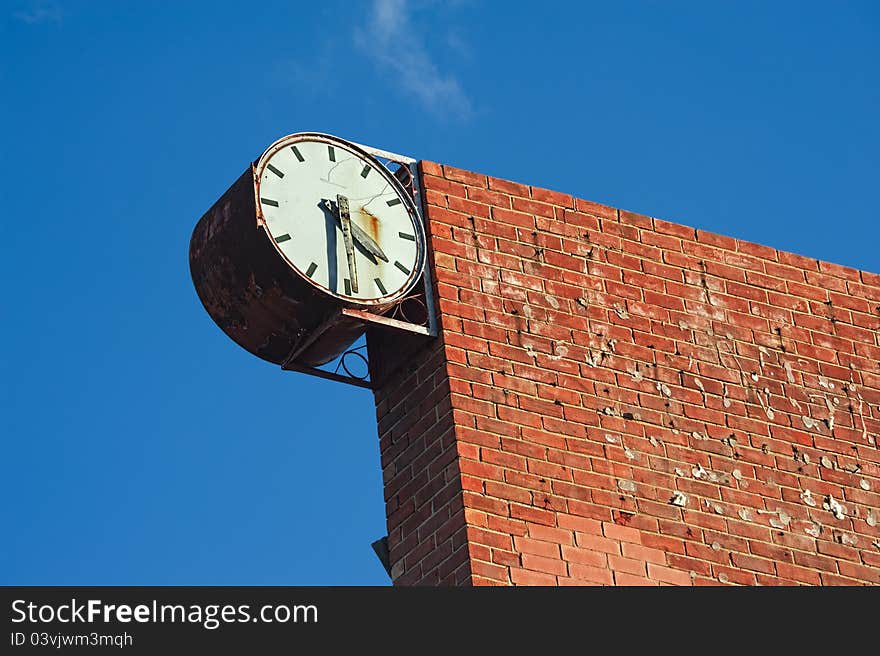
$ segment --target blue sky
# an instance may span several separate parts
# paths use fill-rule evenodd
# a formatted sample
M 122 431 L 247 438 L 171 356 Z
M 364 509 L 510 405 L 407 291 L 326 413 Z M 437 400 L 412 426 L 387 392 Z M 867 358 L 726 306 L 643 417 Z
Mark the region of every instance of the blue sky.
M 876 2 L 635 2 L 505 3 L 484 1 L 152 2 L 6 0 L 0 6 L 0 164 L 4 238 L 0 244 L 3 304 L 0 398 L 0 584 L 387 584 L 369 544 L 386 532 L 373 398 L 364 390 L 281 371 L 238 348 L 216 328 L 199 303 L 188 275 L 188 238 L 198 218 L 268 144 L 288 132 L 321 131 L 404 154 L 567 192 L 589 199 L 876 272 L 880 271 L 877 219 L 880 11 Z

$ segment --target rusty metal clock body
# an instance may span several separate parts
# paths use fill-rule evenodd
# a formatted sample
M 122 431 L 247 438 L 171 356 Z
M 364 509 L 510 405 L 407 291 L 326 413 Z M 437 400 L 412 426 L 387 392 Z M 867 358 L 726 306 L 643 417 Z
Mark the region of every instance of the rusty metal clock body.
M 364 330 L 364 321 L 352 315 L 365 312 L 379 315 L 401 302 L 420 280 L 425 264 L 425 232 L 411 193 L 387 167 L 361 147 L 328 134 L 296 133 L 278 140 L 221 196 L 195 226 L 190 245 L 190 266 L 194 285 L 205 309 L 228 337 L 253 354 L 276 364 L 315 367 L 338 357 Z

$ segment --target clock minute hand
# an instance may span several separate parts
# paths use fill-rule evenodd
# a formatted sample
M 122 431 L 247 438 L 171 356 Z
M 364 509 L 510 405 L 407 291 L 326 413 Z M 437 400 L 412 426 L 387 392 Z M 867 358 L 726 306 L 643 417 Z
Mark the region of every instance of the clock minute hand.
M 352 238 L 352 223 L 350 218 L 349 203 L 348 199 L 345 195 L 337 194 L 337 201 L 338 217 L 341 224 L 343 235 L 349 270 L 351 277 L 351 288 L 353 293 L 358 293 L 358 282 L 354 249 Z

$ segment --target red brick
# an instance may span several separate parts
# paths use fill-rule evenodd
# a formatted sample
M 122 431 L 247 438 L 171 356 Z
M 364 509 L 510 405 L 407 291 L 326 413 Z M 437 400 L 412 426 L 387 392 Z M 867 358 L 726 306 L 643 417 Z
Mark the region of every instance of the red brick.
M 487 496 L 512 501 L 516 501 L 522 503 L 529 503 L 532 498 L 531 492 L 525 489 L 501 483 L 497 483 L 492 481 L 485 482 L 485 492 Z
M 473 574 L 476 576 L 481 576 L 491 580 L 499 581 L 505 584 L 508 580 L 508 571 L 507 567 L 476 560 L 473 560 L 471 564 Z
M 818 270 L 818 261 L 814 259 L 795 254 L 780 251 L 778 254 L 778 258 L 780 262 L 806 271 L 809 270 L 814 271 Z
M 491 549 L 491 559 L 493 563 L 509 566 L 519 567 L 521 563 L 521 555 L 515 552 L 498 549 Z M 473 548 L 473 543 L 469 546 Z
M 737 240 L 732 237 L 721 235 L 714 233 L 701 230 L 696 230 L 696 241 L 727 250 L 736 250 L 736 246 Z
M 538 586 L 552 586 L 556 585 L 556 576 L 548 574 L 516 568 L 511 568 L 510 573 L 511 580 L 515 585 Z
M 585 565 L 578 563 L 572 563 L 568 566 L 571 577 L 583 581 L 604 585 L 613 585 L 613 577 L 611 572 L 607 569 Z
M 744 569 L 757 571 L 769 574 L 773 574 L 776 572 L 774 563 L 772 561 L 743 554 L 733 553 L 730 558 L 734 564 Z
M 850 578 L 823 572 L 821 575 L 822 585 L 827 586 L 854 586 L 858 581 Z
M 566 575 L 568 571 L 566 563 L 558 558 L 550 558 L 526 553 L 522 553 L 522 559 L 523 567 L 529 570 L 558 575 Z
M 645 576 L 647 573 L 646 563 L 641 560 L 619 557 L 620 556 L 608 555 L 608 566 L 616 572 L 622 572 L 635 575 Z
M 656 586 L 657 584 L 653 581 L 645 577 L 629 574 L 622 572 L 614 572 L 614 583 L 618 586 Z
M 713 566 L 713 572 L 720 582 L 725 576 L 728 584 L 751 585 L 755 585 L 757 581 L 756 576 L 754 572 L 744 571 L 729 567 Z
M 658 535 L 651 533 L 642 534 L 642 544 L 645 546 L 658 549 L 667 553 L 667 560 L 670 553 L 685 554 L 685 545 L 682 540 L 662 535 Z
M 776 563 L 776 569 L 779 576 L 796 581 L 813 585 L 820 585 L 820 577 L 819 573 L 813 570 L 786 563 Z
M 467 215 L 470 217 L 480 217 L 486 219 L 490 217 L 491 206 L 486 204 L 450 195 L 447 200 L 448 207 L 453 210 Z
M 461 182 L 472 186 L 483 187 L 487 187 L 487 176 L 446 165 L 443 168 L 445 177 L 450 180 Z
M 569 545 L 573 544 L 574 535 L 573 531 L 562 528 L 549 527 L 539 524 L 530 524 L 528 527 L 528 533 L 531 538 L 552 542 L 558 545 Z
M 618 215 L 618 219 L 620 223 L 635 226 L 643 229 L 647 231 L 653 231 L 653 222 L 652 218 L 641 214 L 624 210 L 619 210 Z
M 683 571 L 693 572 L 700 575 L 707 576 L 711 576 L 711 567 L 710 563 L 689 557 L 676 554 L 669 554 L 668 558 L 670 565 Z
M 497 190 L 504 193 L 527 198 L 530 196 L 529 186 L 490 176 L 488 179 L 488 185 L 490 189 Z
M 507 508 L 505 507 L 496 511 L 489 511 L 505 515 L 499 516 L 492 514 L 487 514 L 487 528 L 492 531 L 501 532 L 506 533 L 514 537 L 525 535 L 527 531 L 524 521 L 511 519 L 507 517 Z M 493 501 L 493 500 L 484 498 L 484 501 Z
M 515 518 L 522 519 L 526 521 L 551 526 L 555 526 L 555 516 L 553 512 L 533 507 L 516 504 L 511 504 L 511 516 Z
M 750 255 L 768 260 L 775 261 L 777 258 L 777 251 L 773 248 L 766 246 L 748 242 L 737 240 L 737 251 Z
M 875 585 L 880 584 L 880 568 L 874 567 L 867 567 L 859 564 L 846 562 L 841 562 L 839 565 L 840 574 L 860 581 L 869 582 Z
M 423 174 L 438 176 L 443 176 L 443 168 L 441 164 L 426 160 L 420 160 L 419 165 L 420 169 Z
M 536 200 L 560 206 L 566 208 L 574 208 L 574 200 L 571 195 L 536 187 L 531 187 L 531 197 Z
M 477 187 L 466 187 L 467 198 L 474 201 L 496 207 L 505 208 L 510 208 L 511 204 L 510 197 L 504 193 Z
M 857 282 L 859 282 L 861 278 L 859 270 L 837 264 L 824 261 L 818 261 L 820 271 L 831 275 L 840 277 Z
M 504 476 L 503 469 L 500 467 L 481 462 L 464 459 L 459 459 L 459 468 L 462 474 L 468 474 L 479 479 L 485 480 L 504 481 Z
M 612 555 L 607 555 L 602 552 L 584 548 L 562 546 L 562 559 L 569 563 L 576 563 L 598 567 L 606 567 L 609 559 L 616 558 Z
M 511 536 L 499 533 L 492 532 L 478 528 L 472 527 L 468 527 L 468 534 L 469 538 L 476 543 L 501 549 L 511 550 L 513 542 Z
M 560 528 L 570 529 L 576 532 L 594 535 L 598 536 L 602 534 L 602 523 L 594 519 L 572 515 L 558 514 L 558 524 Z
M 552 205 L 533 200 L 516 197 L 512 197 L 512 202 L 514 210 L 530 214 L 552 218 L 555 214 Z
M 619 543 L 613 540 L 606 538 L 589 534 L 581 533 L 576 533 L 576 543 L 578 547 L 614 555 L 619 555 L 622 551 Z
M 665 234 L 673 235 L 683 239 L 694 240 L 696 236 L 696 233 L 695 229 L 689 227 L 654 218 L 654 229 L 658 232 Z
M 622 543 L 622 552 L 625 557 L 637 559 L 650 563 L 666 565 L 666 558 L 664 552 L 657 549 L 626 543 Z
M 575 201 L 577 210 L 583 213 L 609 219 L 616 219 L 617 215 L 617 210 L 611 207 L 583 199 L 577 198 Z
M 819 569 L 828 572 L 837 572 L 837 567 L 836 562 L 831 558 L 823 556 L 795 551 L 794 556 L 795 563 L 801 566 L 815 569 Z
M 692 585 L 692 580 L 689 574 L 672 568 L 656 565 L 652 563 L 647 563 L 648 574 L 648 578 L 659 581 L 681 586 L 688 586 Z
M 641 533 L 636 529 L 626 526 L 622 526 L 612 523 L 603 523 L 603 529 L 604 535 L 608 538 L 622 542 L 628 542 L 636 544 L 641 544 Z

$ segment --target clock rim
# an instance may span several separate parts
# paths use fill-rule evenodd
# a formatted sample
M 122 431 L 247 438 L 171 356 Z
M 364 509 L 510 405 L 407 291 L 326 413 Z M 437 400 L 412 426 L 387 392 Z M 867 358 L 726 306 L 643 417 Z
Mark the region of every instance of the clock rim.
M 361 306 L 388 306 L 401 300 L 415 287 L 422 275 L 426 262 L 426 237 L 422 217 L 413 199 L 403 186 L 385 166 L 374 156 L 358 145 L 336 136 L 318 132 L 300 132 L 287 135 L 278 139 L 269 146 L 253 164 L 257 228 L 262 228 L 268 241 L 285 262 L 299 277 L 321 293 L 346 303 Z M 302 141 L 314 141 L 340 147 L 351 152 L 376 168 L 383 177 L 390 183 L 405 206 L 413 224 L 416 234 L 417 257 L 411 273 L 405 284 L 393 293 L 373 298 L 357 298 L 338 293 L 317 283 L 304 273 L 283 251 L 272 237 L 260 203 L 256 201 L 260 196 L 260 185 L 266 165 L 274 154 L 286 147 Z

